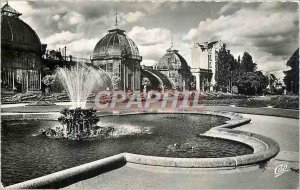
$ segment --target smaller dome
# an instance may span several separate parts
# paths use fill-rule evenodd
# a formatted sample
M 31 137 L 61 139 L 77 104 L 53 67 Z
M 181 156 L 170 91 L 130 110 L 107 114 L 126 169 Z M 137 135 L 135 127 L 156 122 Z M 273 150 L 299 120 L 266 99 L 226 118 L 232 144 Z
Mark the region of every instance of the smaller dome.
M 186 60 L 177 52 L 179 51 L 172 48 L 174 47 L 170 47 L 166 52 L 164 55 L 155 66 L 156 69 L 159 70 L 175 70 L 184 69 L 184 70 L 189 67 L 188 66 Z
M 140 56 L 139 51 L 137 47 L 133 41 L 125 35 L 125 31 L 120 29 L 113 29 L 108 31 L 110 32 L 100 40 L 96 45 L 94 49 L 93 55 L 93 59 L 96 60 L 100 59 L 100 60 L 104 59 L 117 58 L 121 58 L 125 57 L 138 60 L 141 61 L 142 57 Z

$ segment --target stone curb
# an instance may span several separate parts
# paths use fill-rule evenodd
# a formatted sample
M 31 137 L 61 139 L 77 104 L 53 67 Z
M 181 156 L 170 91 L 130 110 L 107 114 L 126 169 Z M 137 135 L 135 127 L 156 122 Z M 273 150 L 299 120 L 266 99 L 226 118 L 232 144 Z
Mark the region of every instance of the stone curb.
M 280 149 L 278 143 L 271 139 L 260 135 L 231 129 L 248 123 L 252 120 L 243 118 L 238 114 L 227 113 L 211 112 L 205 112 L 201 113 L 197 112 L 189 112 L 189 114 L 205 114 L 227 117 L 231 119 L 226 124 L 212 128 L 200 136 L 205 136 L 214 138 L 218 138 L 231 140 L 240 142 L 249 146 L 254 149 L 254 153 L 252 154 L 245 155 L 233 157 L 215 158 L 174 158 L 164 157 L 148 156 L 126 153 L 126 161 L 131 163 L 147 165 L 169 167 L 197 168 L 209 168 L 232 167 L 236 167 L 246 165 L 256 164 L 272 158 L 272 157 L 276 156 Z M 159 112 L 162 113 L 172 113 L 170 112 Z M 132 114 L 136 114 L 138 113 L 130 113 Z
M 5 189 L 23 189 L 52 188 L 50 189 L 60 188 L 88 178 L 96 176 L 106 171 L 112 170 L 125 165 L 126 163 L 125 158 L 123 153 L 92 162 L 75 167 L 57 172 L 44 176 L 23 182 L 12 185 L 5 187 Z

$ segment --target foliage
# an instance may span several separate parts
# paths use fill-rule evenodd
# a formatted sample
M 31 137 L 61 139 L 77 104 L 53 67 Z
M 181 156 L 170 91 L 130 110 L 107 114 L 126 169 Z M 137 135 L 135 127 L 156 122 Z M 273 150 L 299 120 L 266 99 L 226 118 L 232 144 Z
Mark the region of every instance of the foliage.
M 263 75 L 261 71 L 256 71 L 258 72 L 247 72 L 240 76 L 237 81 L 238 91 L 243 94 L 250 95 L 262 94 L 264 89 L 267 87 L 268 83 L 268 79 L 267 77 Z
M 234 79 L 238 72 L 239 66 L 230 51 L 226 49 L 226 45 L 224 44 L 222 48 L 219 50 L 216 62 L 216 71 L 215 78 L 218 88 L 223 88 L 229 86 L 230 82 L 234 82 L 233 78 Z
M 264 74 L 260 71 L 257 71 L 254 73 L 258 76 L 259 84 L 257 91 L 257 94 L 263 94 L 264 90 L 265 90 L 269 83 L 269 80 L 267 76 L 263 75 Z
M 188 68 L 186 71 L 186 77 L 187 81 L 186 86 L 187 84 L 189 88 L 191 88 L 193 84 L 194 78 L 194 77 L 191 71 L 191 67 L 189 65 Z
M 291 69 L 287 71 L 284 71 L 285 76 L 283 80 L 287 88 L 287 91 L 291 91 L 295 94 L 298 94 L 299 92 L 299 49 L 297 49 L 290 58 L 287 62 L 287 67 L 288 65 Z
M 6 97 L 2 96 L 1 98 L 1 102 L 2 104 L 7 103 L 19 103 L 21 102 L 21 98 L 22 98 L 21 94 L 15 94 L 17 95 L 9 96 L 4 96 Z
M 297 96 L 279 96 L 271 98 L 272 106 L 273 106 L 277 108 L 294 109 L 299 109 L 299 97 Z
M 45 85 L 48 86 L 53 85 L 55 82 L 55 78 L 57 78 L 53 75 L 47 75 L 42 79 L 44 80 L 42 80 Z
M 268 107 L 266 106 L 270 105 L 270 101 L 266 100 L 255 99 L 249 98 L 248 99 L 244 99 L 236 103 L 237 106 L 244 107 Z
M 116 89 L 121 88 L 121 84 L 122 86 L 121 82 L 122 84 L 121 79 L 121 78 L 117 76 L 113 76 L 111 79 L 112 84 L 114 89 L 116 88 L 118 88 Z
M 76 109 L 68 109 L 66 108 L 62 110 L 61 111 L 60 113 L 64 116 L 59 117 L 58 120 L 62 125 L 67 124 L 72 124 L 74 127 L 77 123 L 78 124 L 82 126 L 84 125 L 88 125 L 92 126 L 96 124 L 99 120 L 99 119 L 95 114 L 96 110 L 92 108 L 88 109 L 74 108 Z M 82 122 L 85 121 L 84 123 Z
M 241 70 L 245 72 L 255 72 L 257 68 L 257 64 L 254 63 L 252 59 L 252 57 L 248 52 L 244 52 L 241 62 Z
M 74 109 L 64 109 L 59 112 L 63 115 L 57 119 L 61 124 L 66 126 L 67 135 L 72 138 L 79 139 L 86 137 L 89 137 L 93 132 L 93 131 L 97 130 L 98 126 L 96 124 L 99 120 L 99 118 L 95 115 L 96 111 L 96 110 L 91 108 L 87 109 L 76 108 Z
M 263 107 L 272 106 L 276 108 L 291 109 L 299 109 L 299 97 L 297 96 L 284 96 L 280 95 L 280 96 L 273 97 L 270 99 L 262 99 L 248 98 L 245 96 L 241 96 L 233 95 L 232 97 L 228 96 L 207 97 L 203 97 L 201 102 L 202 104 L 211 105 L 235 105 L 241 107 L 257 107 L 255 108 Z
M 282 95 L 284 92 L 285 87 L 281 84 L 281 82 L 276 81 L 276 83 L 272 83 L 274 84 L 270 86 L 270 94 L 277 95 Z
M 148 79 L 150 78 L 144 77 L 142 80 L 142 86 L 150 86 L 151 84 L 150 80 Z
M 241 60 L 240 55 L 236 61 L 231 53 L 227 50 L 225 44 L 218 53 L 218 58 L 216 64 L 217 69 L 216 70 L 216 80 L 218 89 L 222 90 L 227 89 L 227 87 L 238 86 L 238 92 L 242 94 L 249 95 L 262 94 L 264 90 L 268 85 L 268 77 L 264 76 L 261 71 L 256 71 L 256 67 L 257 67 L 255 63 L 253 63 L 252 57 L 249 53 L 245 52 Z

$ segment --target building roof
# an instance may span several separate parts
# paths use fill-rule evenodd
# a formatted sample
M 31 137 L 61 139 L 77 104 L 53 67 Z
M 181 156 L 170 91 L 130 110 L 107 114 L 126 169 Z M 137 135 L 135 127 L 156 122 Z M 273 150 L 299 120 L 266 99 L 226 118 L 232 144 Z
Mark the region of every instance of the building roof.
M 213 46 L 217 43 L 221 41 L 214 41 L 212 42 L 203 42 L 198 44 L 201 48 L 202 49 L 209 49 L 213 48 Z
M 186 61 L 178 52 L 178 50 L 173 49 L 173 46 L 171 46 L 166 52 L 163 56 L 155 66 L 155 69 L 160 70 L 177 70 L 181 69 L 185 70 L 188 69 L 188 65 Z
M 17 17 L 17 18 L 23 14 L 19 12 L 14 9 L 10 6 L 9 5 L 7 2 L 2 8 L 1 10 L 1 14 L 4 15 L 15 17 Z
M 6 4 L 2 7 L 1 12 L 1 46 L 8 48 L 15 49 L 23 50 L 26 51 L 41 52 L 41 43 L 39 38 L 35 31 L 27 24 L 18 17 L 22 14 L 12 8 L 7 4 Z
M 136 45 L 131 39 L 127 37 L 124 30 L 118 29 L 113 29 L 108 31 L 110 32 L 100 40 L 96 45 L 94 49 L 93 56 L 93 60 L 113 59 L 114 58 L 124 58 L 124 57 L 133 59 L 141 61 L 143 59 L 142 58 L 139 53 L 138 47 Z

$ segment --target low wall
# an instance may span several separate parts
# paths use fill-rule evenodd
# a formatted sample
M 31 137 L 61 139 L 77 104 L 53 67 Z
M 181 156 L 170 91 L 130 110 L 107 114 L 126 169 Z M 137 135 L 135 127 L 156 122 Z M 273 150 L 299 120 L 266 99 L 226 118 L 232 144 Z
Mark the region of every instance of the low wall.
M 244 118 L 239 114 L 224 112 L 209 112 L 185 112 L 189 114 L 207 114 L 231 118 L 226 124 L 219 126 L 213 128 L 201 135 L 214 138 L 218 138 L 236 141 L 246 144 L 254 149 L 253 154 L 243 155 L 234 157 L 214 158 L 179 158 L 161 157 L 140 155 L 128 153 L 124 153 L 72 168 L 20 183 L 5 187 L 6 188 L 20 189 L 23 188 L 57 188 L 66 186 L 100 174 L 107 171 L 121 167 L 126 164 L 126 162 L 145 165 L 169 167 L 194 168 L 235 168 L 239 166 L 257 164 L 270 159 L 278 153 L 280 149 L 278 143 L 271 139 L 260 135 L 231 129 L 250 122 L 252 120 Z M 10 116 L 4 115 L 5 118 L 9 120 L 16 117 L 19 119 L 40 119 L 47 118 L 47 114 L 30 114 L 30 116 L 24 116 L 28 114 L 14 114 Z M 146 112 L 142 111 L 138 113 L 114 113 L 110 115 L 123 115 L 142 114 L 169 113 L 176 113 L 174 112 L 167 112 L 158 110 L 158 111 Z M 59 116 L 59 113 L 51 115 L 51 119 Z

